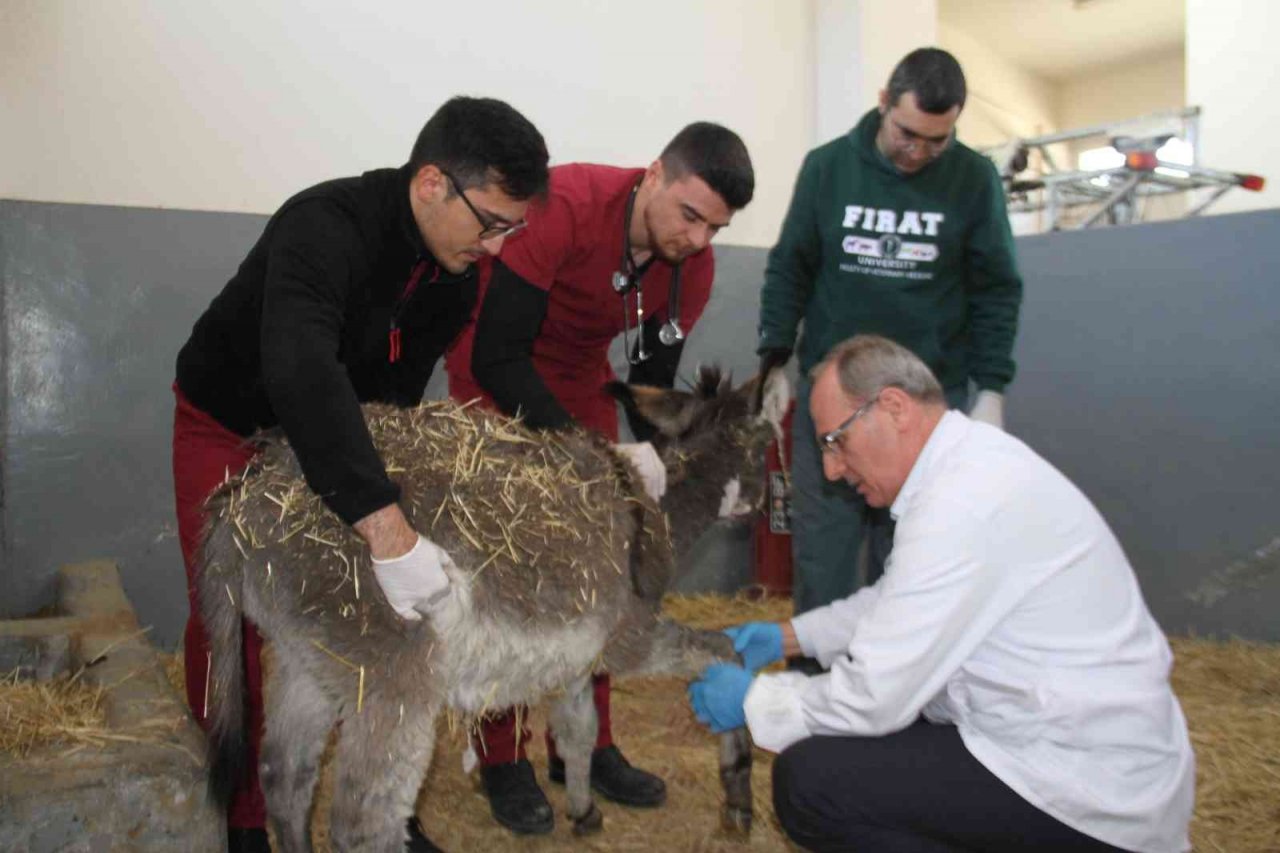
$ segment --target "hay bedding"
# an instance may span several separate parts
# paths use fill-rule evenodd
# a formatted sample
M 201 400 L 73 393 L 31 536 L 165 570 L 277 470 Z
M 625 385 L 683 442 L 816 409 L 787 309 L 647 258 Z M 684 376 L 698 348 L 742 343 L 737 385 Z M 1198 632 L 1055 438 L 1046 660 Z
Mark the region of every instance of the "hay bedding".
M 106 728 L 103 707 L 103 688 L 85 684 L 77 675 L 62 675 L 43 683 L 19 679 L 19 670 L 13 670 L 0 685 L 0 756 L 28 757 L 46 747 L 59 748 L 59 754 L 86 746 L 100 747 L 105 744 L 110 734 Z
M 694 722 L 687 708 L 682 681 L 670 678 L 635 679 L 615 685 L 613 701 L 614 730 L 620 744 L 636 763 L 661 774 L 668 782 L 669 802 L 657 811 L 634 810 L 599 802 L 607 821 L 602 835 L 580 840 L 570 836 L 562 788 L 546 781 L 542 710 L 535 710 L 530 754 L 559 819 L 551 836 L 520 839 L 494 824 L 474 777 L 464 776 L 459 767 L 465 740 L 460 728 L 441 727 L 436 754 L 418 809 L 434 840 L 450 851 L 645 851 L 657 849 L 704 852 L 789 849 L 773 818 L 769 798 L 769 754 L 757 750 L 753 781 L 757 820 L 751 839 L 745 845 L 722 836 L 716 827 L 721 795 L 716 764 L 717 740 Z M 1192 638 L 1171 638 L 1176 661 L 1172 680 L 1186 716 L 1197 755 L 1197 797 L 1191 837 L 1197 853 L 1275 853 L 1280 850 L 1280 646 L 1233 641 L 1224 643 Z M 787 618 L 791 601 L 772 598 L 668 597 L 665 609 L 674 619 L 713 629 L 747 620 Z M 33 695 L 30 685 L 9 678 L 0 687 L 0 729 L 7 735 L 1 745 L 12 757 L 15 727 L 8 722 L 33 711 L 20 709 Z M 51 735 L 61 719 L 72 719 L 71 713 L 41 696 L 34 716 Z M 41 741 L 73 747 L 89 741 L 98 722 L 70 724 L 68 733 Z M 326 808 L 330 779 L 323 779 L 314 833 L 319 848 L 327 851 Z M 168 656 L 167 668 L 177 690 L 182 691 L 181 657 Z
M 412 525 L 445 550 L 480 582 L 471 588 L 478 607 L 517 619 L 543 621 L 566 618 L 550 603 L 571 600 L 580 614 L 607 603 L 599 597 L 625 588 L 615 580 L 626 568 L 616 556 L 634 547 L 647 559 L 670 562 L 670 535 L 665 514 L 629 484 L 630 470 L 603 440 L 583 432 L 530 435 L 511 417 L 437 400 L 409 409 L 372 405 L 364 407 L 371 435 L 389 474 L 401 485 L 403 506 Z M 359 640 L 389 615 L 370 589 L 374 582 L 363 541 L 308 488 L 292 451 L 284 440 L 271 440 L 244 475 L 231 478 L 210 500 L 210 509 L 230 522 L 231 540 L 252 571 L 265 574 L 267 584 L 294 583 L 301 612 L 322 623 L 343 654 L 361 647 Z M 231 568 L 215 562 L 205 569 L 214 576 Z

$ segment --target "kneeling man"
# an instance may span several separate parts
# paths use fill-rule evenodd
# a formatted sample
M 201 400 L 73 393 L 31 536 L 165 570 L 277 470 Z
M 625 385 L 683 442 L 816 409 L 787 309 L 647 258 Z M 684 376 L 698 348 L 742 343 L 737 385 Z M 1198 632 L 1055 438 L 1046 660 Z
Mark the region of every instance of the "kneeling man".
M 874 507 L 888 507 L 897 524 L 893 551 L 881 581 L 847 598 L 781 623 L 751 623 L 728 630 L 750 671 L 788 655 L 815 656 L 829 671 L 810 678 L 796 671 L 755 676 L 737 665 L 714 665 L 689 690 L 697 718 L 718 732 L 747 723 L 757 745 L 780 753 L 773 770 L 774 803 L 780 823 L 795 842 L 814 850 L 940 851 L 1075 850 L 1188 851 L 1188 826 L 1193 806 L 1194 760 L 1183 715 L 1168 681 L 1172 653 L 1146 606 L 1121 546 L 1089 500 L 1059 472 L 1016 438 L 947 408 L 940 385 L 919 358 L 884 337 L 859 335 L 835 347 L 814 370 L 810 405 L 827 479 L 845 479 Z

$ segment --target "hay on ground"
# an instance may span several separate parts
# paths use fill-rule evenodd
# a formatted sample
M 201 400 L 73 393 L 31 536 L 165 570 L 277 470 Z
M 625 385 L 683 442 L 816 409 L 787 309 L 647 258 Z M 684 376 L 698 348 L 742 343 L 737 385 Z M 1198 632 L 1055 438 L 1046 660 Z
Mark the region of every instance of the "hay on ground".
M 0 754 L 23 758 L 45 747 L 65 746 L 71 748 L 87 746 L 100 747 L 112 739 L 112 733 L 107 729 L 103 704 L 104 688 L 86 684 L 76 675 L 67 674 L 42 682 L 21 679 L 19 668 L 4 676 L 0 689 Z
M 656 849 L 706 852 L 790 849 L 775 821 L 769 799 L 770 755 L 757 749 L 753 777 L 757 827 L 746 844 L 722 836 L 717 825 L 722 795 L 718 779 L 717 740 L 694 721 L 685 700 L 685 683 L 673 678 L 644 678 L 616 683 L 612 702 L 614 736 L 635 765 L 657 772 L 668 782 L 668 801 L 659 811 L 633 810 L 600 801 L 605 818 L 604 833 L 583 840 L 572 837 L 562 788 L 547 781 L 544 740 L 545 711 L 532 711 L 530 757 L 558 817 L 554 833 L 539 838 L 517 838 L 494 823 L 475 775 L 462 774 L 463 732 L 440 725 L 435 757 L 417 809 L 433 839 L 449 851 L 550 851 L 568 848 L 593 851 L 646 851 Z M 1187 719 L 1197 758 L 1197 797 L 1191 835 L 1196 852 L 1273 853 L 1280 850 L 1280 645 L 1171 637 L 1175 658 L 1172 681 Z M 706 629 L 754 620 L 781 620 L 791 615 L 791 599 L 742 595 L 730 599 L 718 596 L 668 596 L 664 610 L 672 618 Z M 328 850 L 327 806 L 330 782 L 323 780 L 315 829 L 318 850 Z M 180 691 L 181 663 L 170 670 Z

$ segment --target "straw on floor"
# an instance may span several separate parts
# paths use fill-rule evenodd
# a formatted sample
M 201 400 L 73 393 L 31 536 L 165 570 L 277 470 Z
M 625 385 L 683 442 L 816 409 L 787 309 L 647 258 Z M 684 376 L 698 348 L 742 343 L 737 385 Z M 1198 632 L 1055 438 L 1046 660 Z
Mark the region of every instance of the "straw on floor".
M 441 727 L 432 766 L 417 809 L 432 838 L 448 851 L 549 851 L 569 848 L 584 851 L 729 851 L 789 849 L 769 807 L 769 754 L 757 750 L 753 781 L 757 817 L 755 830 L 747 843 L 722 836 L 717 825 L 721 796 L 716 762 L 717 740 L 694 722 L 685 700 L 685 683 L 672 678 L 647 678 L 615 683 L 613 703 L 614 730 L 627 755 L 637 764 L 659 773 L 668 781 L 668 804 L 655 811 L 633 810 L 601 802 L 605 832 L 583 840 L 571 836 L 562 789 L 545 779 L 544 710 L 532 711 L 533 740 L 529 745 L 530 756 L 559 818 L 552 835 L 520 839 L 493 823 L 475 775 L 465 775 L 460 767 L 465 738 L 461 728 Z M 1280 850 L 1280 645 L 1171 637 L 1175 658 L 1173 683 L 1187 718 L 1197 757 L 1197 801 L 1191 836 L 1196 852 L 1273 853 Z M 0 687 L 0 762 L 21 761 L 18 755 L 33 744 L 64 744 L 68 749 L 91 748 L 99 723 L 79 716 L 89 696 L 72 697 L 64 708 L 55 700 L 61 687 L 49 685 L 39 689 L 10 677 Z M 685 622 L 713 629 L 747 620 L 787 618 L 791 607 L 790 599 L 704 596 L 672 597 L 665 602 L 668 615 Z M 330 782 L 323 780 L 313 829 L 319 850 L 328 850 L 326 816 Z M 168 671 L 181 692 L 181 656 L 168 656 Z

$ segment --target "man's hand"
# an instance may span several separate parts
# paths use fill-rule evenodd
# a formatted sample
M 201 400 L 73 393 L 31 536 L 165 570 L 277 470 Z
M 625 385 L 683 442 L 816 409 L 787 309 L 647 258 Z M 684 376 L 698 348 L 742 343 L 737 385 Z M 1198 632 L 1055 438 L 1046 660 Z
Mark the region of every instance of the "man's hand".
M 614 449 L 625 456 L 638 473 L 646 493 L 655 501 L 659 501 L 666 491 L 666 468 L 652 444 L 648 442 L 615 444 Z
M 986 423 L 1002 430 L 1004 429 L 1003 410 L 1003 394 L 990 390 L 983 390 L 978 392 L 969 414 L 971 419 Z
M 698 721 L 709 726 L 712 732 L 719 733 L 742 727 L 745 723 L 744 700 L 754 677 L 739 665 L 719 663 L 710 665 L 699 680 L 690 685 L 687 692 L 691 706 Z
M 453 564 L 447 553 L 418 534 L 409 524 L 398 505 L 392 504 L 364 517 L 353 525 L 354 530 L 369 544 L 375 577 L 392 607 L 404 620 L 417 621 L 448 593 L 449 579 L 444 569 Z
M 413 548 L 401 556 L 385 560 L 373 559 L 374 574 L 388 602 L 400 617 L 412 621 L 419 621 L 423 614 L 430 614 L 432 608 L 442 602 L 449 593 L 450 581 L 445 569 L 453 566 L 452 560 L 443 549 L 419 535 Z
M 792 355 L 792 350 L 783 348 L 765 349 L 760 354 L 760 362 L 757 376 L 758 384 L 752 396 L 750 412 L 757 413 L 761 410 L 763 402 L 763 396 L 766 378 L 773 369 L 783 367 Z
M 745 667 L 752 672 L 783 658 L 783 632 L 780 624 L 771 622 L 753 622 L 728 628 L 724 631 L 734 642 L 734 649 L 742 658 Z

